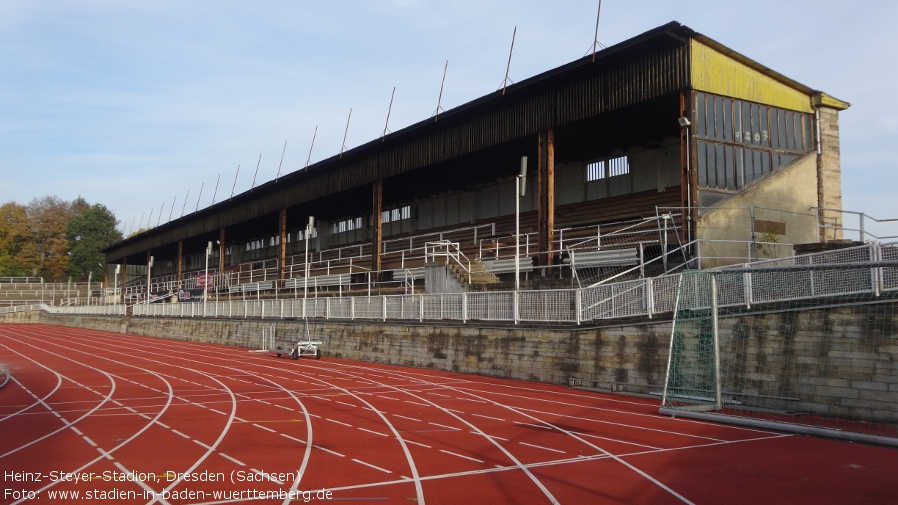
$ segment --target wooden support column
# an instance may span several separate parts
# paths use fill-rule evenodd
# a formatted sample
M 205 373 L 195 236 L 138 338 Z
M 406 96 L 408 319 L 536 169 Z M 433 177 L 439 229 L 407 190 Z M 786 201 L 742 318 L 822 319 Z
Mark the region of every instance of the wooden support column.
M 379 279 L 382 266 L 381 256 L 382 240 L 383 231 L 382 230 L 382 203 L 383 183 L 382 179 L 378 179 L 373 185 L 372 190 L 372 223 L 373 227 L 372 240 L 372 260 L 371 269 Z
M 537 213 L 537 243 L 539 255 L 538 262 L 540 266 L 550 266 L 554 264 L 554 257 L 552 240 L 554 235 L 554 210 L 555 206 L 554 185 L 554 130 L 550 129 L 538 133 L 537 176 L 537 190 L 538 194 Z
M 280 286 L 282 286 L 285 279 L 286 246 L 286 240 L 287 218 L 286 208 L 282 208 L 280 211 L 279 222 L 279 242 L 280 246 L 279 250 L 278 277 Z

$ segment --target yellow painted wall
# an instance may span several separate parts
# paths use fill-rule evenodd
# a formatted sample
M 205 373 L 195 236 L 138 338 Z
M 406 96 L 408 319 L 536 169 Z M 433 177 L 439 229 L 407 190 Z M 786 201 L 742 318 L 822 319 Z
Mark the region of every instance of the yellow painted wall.
M 732 97 L 797 111 L 812 113 L 812 97 L 785 84 L 726 55 L 715 49 L 696 40 L 691 41 L 691 77 L 692 87 L 696 90 Z

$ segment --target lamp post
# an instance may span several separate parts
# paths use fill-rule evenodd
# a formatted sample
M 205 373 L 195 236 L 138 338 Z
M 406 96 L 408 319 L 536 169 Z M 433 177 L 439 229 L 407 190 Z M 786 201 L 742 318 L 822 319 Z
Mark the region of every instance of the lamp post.
M 147 303 L 150 303 L 151 292 L 150 289 L 151 273 L 151 269 L 153 265 L 154 257 L 150 255 L 147 267 Z
M 310 216 L 305 232 L 305 248 L 304 271 L 304 299 L 307 298 L 309 270 L 309 263 L 308 259 L 309 243 L 311 236 L 312 230 L 314 227 L 314 217 Z M 305 311 L 305 301 L 304 303 L 304 313 Z
M 516 222 L 515 227 L 515 290 L 518 291 L 520 287 L 520 263 L 519 259 L 520 233 L 520 199 L 525 195 L 526 185 L 527 157 L 523 156 L 521 159 L 520 172 L 516 177 L 515 181 L 516 195 L 515 202 L 516 206 L 515 217 Z
M 208 241 L 206 250 L 205 259 L 205 268 L 203 290 L 203 315 L 205 318 L 206 312 L 207 290 L 208 290 L 209 278 L 208 274 L 209 260 L 212 250 L 212 242 Z

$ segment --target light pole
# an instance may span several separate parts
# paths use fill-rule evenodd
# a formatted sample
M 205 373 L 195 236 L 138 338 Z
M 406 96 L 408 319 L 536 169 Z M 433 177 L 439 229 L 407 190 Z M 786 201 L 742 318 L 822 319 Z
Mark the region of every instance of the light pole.
M 309 269 L 308 253 L 312 230 L 314 227 L 314 217 L 310 216 L 305 232 L 305 248 L 304 271 L 304 299 L 307 298 L 308 285 Z M 305 301 L 304 303 L 304 313 L 305 311 Z
M 205 318 L 206 312 L 206 308 L 207 294 L 209 279 L 208 272 L 209 260 L 212 250 L 212 242 L 208 241 L 206 250 L 205 259 L 205 267 L 204 280 L 203 289 L 204 287 L 203 296 L 203 315 Z
M 520 238 L 520 199 L 525 195 L 526 185 L 527 157 L 523 156 L 521 159 L 520 174 L 515 178 L 516 195 L 515 202 L 516 206 L 515 217 L 516 222 L 515 227 L 515 290 L 518 291 L 520 287 L 520 267 L 519 254 Z
M 150 303 L 151 291 L 150 292 L 151 269 L 153 265 L 154 257 L 150 255 L 147 267 L 147 303 Z

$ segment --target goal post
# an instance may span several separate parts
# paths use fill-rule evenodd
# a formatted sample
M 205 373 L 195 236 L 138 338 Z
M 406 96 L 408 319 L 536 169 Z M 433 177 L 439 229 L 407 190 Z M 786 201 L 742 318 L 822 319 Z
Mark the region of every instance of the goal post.
M 660 413 L 787 431 L 898 445 L 898 311 L 898 263 L 876 263 L 734 268 L 683 272 L 679 281 Z

